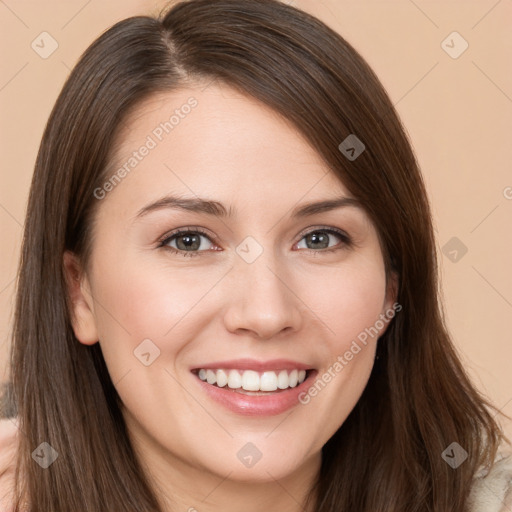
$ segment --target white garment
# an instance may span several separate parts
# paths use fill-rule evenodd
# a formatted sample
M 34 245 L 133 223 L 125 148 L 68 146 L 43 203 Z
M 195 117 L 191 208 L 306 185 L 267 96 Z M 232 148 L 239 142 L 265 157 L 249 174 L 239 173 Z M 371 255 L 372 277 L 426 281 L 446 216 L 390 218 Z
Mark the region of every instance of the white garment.
M 468 506 L 468 512 L 512 512 L 512 453 L 508 452 L 500 452 L 496 458 L 495 462 L 490 471 L 485 468 L 481 468 L 474 478 L 474 483 L 470 494 Z

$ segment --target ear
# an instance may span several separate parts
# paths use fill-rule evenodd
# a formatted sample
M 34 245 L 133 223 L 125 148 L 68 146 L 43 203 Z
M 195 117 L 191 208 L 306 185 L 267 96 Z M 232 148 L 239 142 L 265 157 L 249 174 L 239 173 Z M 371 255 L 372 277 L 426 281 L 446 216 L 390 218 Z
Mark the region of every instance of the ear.
M 395 271 L 391 271 L 388 277 L 387 283 L 386 294 L 382 314 L 386 316 L 387 320 L 383 329 L 380 334 L 381 337 L 385 332 L 389 324 L 394 316 L 402 309 L 401 305 L 397 303 L 399 280 L 399 276 Z
M 65 251 L 63 258 L 63 265 L 68 294 L 72 309 L 70 312 L 72 325 L 76 338 L 82 343 L 86 345 L 92 345 L 98 341 L 98 334 L 94 312 L 92 297 L 89 292 L 90 288 L 88 280 L 83 271 L 79 261 L 75 254 L 70 251 Z
M 386 296 L 385 303 L 386 309 L 392 308 L 395 303 L 397 299 L 398 293 L 399 278 L 396 271 L 390 271 L 389 276 L 387 282 Z

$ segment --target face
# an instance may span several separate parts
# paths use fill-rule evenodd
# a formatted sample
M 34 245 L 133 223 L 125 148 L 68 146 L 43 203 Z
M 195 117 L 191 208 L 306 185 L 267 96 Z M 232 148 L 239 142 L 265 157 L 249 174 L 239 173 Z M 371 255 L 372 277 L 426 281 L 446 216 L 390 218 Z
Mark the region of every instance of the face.
M 124 123 L 110 171 L 117 176 L 95 191 L 97 204 L 91 260 L 77 287 L 72 289 L 75 333 L 81 344 L 100 344 L 111 378 L 124 404 L 123 413 L 135 445 L 156 467 L 177 466 L 184 472 L 197 470 L 237 481 L 282 479 L 320 460 L 320 449 L 347 418 L 365 388 L 373 366 L 377 339 L 385 330 L 394 299 L 390 286 L 386 287 L 385 268 L 376 230 L 364 211 L 317 154 L 289 123 L 260 103 L 224 86 L 211 86 L 204 90 L 192 88 L 151 97 Z M 342 199 L 330 208 L 303 210 L 307 204 Z M 76 260 L 67 252 L 64 263 L 68 272 L 75 272 Z

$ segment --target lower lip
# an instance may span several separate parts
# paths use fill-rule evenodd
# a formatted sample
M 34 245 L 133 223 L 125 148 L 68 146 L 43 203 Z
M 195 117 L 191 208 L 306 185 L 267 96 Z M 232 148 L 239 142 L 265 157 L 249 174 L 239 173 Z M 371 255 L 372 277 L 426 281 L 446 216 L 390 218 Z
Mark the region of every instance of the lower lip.
M 299 404 L 299 395 L 310 387 L 311 380 L 317 374 L 316 370 L 308 371 L 308 377 L 298 386 L 281 391 L 264 395 L 248 395 L 237 392 L 227 387 L 221 388 L 203 381 L 195 375 L 193 376 L 210 398 L 232 411 L 238 414 L 250 416 L 267 416 L 280 414 Z

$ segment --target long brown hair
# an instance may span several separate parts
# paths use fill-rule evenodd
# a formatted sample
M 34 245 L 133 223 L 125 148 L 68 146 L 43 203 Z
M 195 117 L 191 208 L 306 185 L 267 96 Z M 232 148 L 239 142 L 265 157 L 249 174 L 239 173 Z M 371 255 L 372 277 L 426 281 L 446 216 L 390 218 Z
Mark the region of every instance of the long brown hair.
M 13 396 L 21 432 L 16 472 L 17 512 L 24 495 L 30 511 L 68 512 L 72 510 L 137 512 L 163 510 L 155 490 L 134 453 L 120 409 L 120 399 L 111 380 L 98 343 L 89 347 L 78 342 L 73 333 L 63 263 L 64 250 L 74 251 L 85 267 L 89 259 L 95 211 L 99 203 L 92 191 L 106 181 L 116 135 L 131 109 L 156 92 L 176 90 L 194 82 L 218 80 L 265 103 L 294 124 L 348 189 L 365 207 L 379 233 L 387 271 L 399 275 L 398 301 L 402 308 L 378 343 L 377 360 L 363 394 L 348 418 L 323 448 L 321 470 L 315 486 L 316 511 L 398 512 L 413 511 L 463 512 L 472 479 L 479 465 L 492 463 L 504 434 L 488 409 L 494 407 L 474 387 L 464 369 L 447 332 L 438 295 L 436 251 L 429 204 L 416 159 L 389 97 L 368 64 L 343 38 L 314 17 L 274 0 L 192 0 L 178 3 L 157 19 L 143 16 L 122 20 L 99 37 L 85 52 L 68 79 L 51 114 L 41 142 L 30 192 L 18 281 L 11 366 Z M 56 461 L 44 470 L 32 460 L 31 453 L 45 440 L 60 454 Z M 440 455 L 454 441 L 467 451 L 468 459 L 455 470 Z M 338 149 L 341 142 L 352 133 L 366 145 L 360 157 L 350 160 Z

